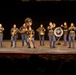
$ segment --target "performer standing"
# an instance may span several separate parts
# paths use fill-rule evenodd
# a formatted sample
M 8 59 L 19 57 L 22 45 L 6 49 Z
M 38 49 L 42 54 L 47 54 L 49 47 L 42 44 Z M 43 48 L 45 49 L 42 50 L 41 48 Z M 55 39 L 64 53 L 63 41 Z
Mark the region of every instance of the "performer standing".
M 39 28 L 38 27 L 37 31 L 39 34 L 40 45 L 44 45 L 44 37 L 46 29 L 42 26 L 44 25 L 42 23 Z
M 63 34 L 64 46 L 67 46 L 67 37 L 68 31 L 67 22 L 64 22 L 64 25 L 61 25 L 62 29 L 63 27 Z
M 29 28 L 28 33 L 28 37 L 27 41 L 28 45 L 28 48 L 31 48 L 31 41 L 33 46 L 35 49 L 34 37 L 35 33 L 33 29 L 30 27 Z
M 50 44 L 50 48 L 53 48 L 51 47 L 55 48 L 56 46 L 56 39 L 54 34 L 54 30 L 56 25 L 54 24 L 53 26 L 52 22 L 50 22 L 48 28 L 47 26 L 48 32 L 48 33 Z M 53 44 L 52 45 L 52 43 L 53 43 Z
M 70 24 L 72 25 L 68 28 L 69 32 L 69 38 L 68 36 L 69 42 L 69 48 L 71 48 L 71 41 L 72 43 L 72 48 L 74 48 L 75 36 L 75 31 L 76 29 L 73 23 Z
M 3 35 L 4 27 L 3 29 L 2 24 L 0 24 L 0 47 L 2 47 L 2 45 Z
M 11 48 L 13 44 L 13 47 L 16 47 L 16 41 L 18 37 L 17 32 L 18 34 L 18 27 L 17 29 L 16 24 L 14 24 L 12 29 L 11 30 Z
M 26 24 L 24 22 L 23 26 L 20 27 L 19 32 L 20 33 L 21 33 L 22 42 L 22 46 L 24 46 L 24 41 L 25 39 L 27 45 L 27 32 L 28 30 Z

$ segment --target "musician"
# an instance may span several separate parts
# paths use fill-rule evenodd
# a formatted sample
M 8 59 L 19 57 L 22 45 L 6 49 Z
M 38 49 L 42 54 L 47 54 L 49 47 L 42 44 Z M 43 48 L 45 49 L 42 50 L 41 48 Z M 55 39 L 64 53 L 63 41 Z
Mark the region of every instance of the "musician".
M 44 45 L 44 39 L 45 31 L 46 31 L 44 27 L 43 28 L 43 24 L 41 24 L 39 28 L 38 27 L 37 31 L 39 34 L 40 45 Z
M 50 48 L 53 48 L 51 47 L 55 48 L 56 46 L 56 39 L 54 34 L 54 30 L 56 25 L 54 22 L 54 24 L 51 22 L 50 21 L 48 28 L 47 26 L 48 32 L 48 33 L 50 44 Z M 53 43 L 53 44 L 52 45 L 52 43 Z
M 28 32 L 28 37 L 27 42 L 28 44 L 28 48 L 31 48 L 30 42 L 32 41 L 32 44 L 35 49 L 34 37 L 35 33 L 33 29 L 32 29 L 30 25 Z
M 25 39 L 27 45 L 27 32 L 28 30 L 26 24 L 24 22 L 23 26 L 20 27 L 19 32 L 20 33 L 21 33 L 22 42 L 22 46 L 24 46 L 24 41 Z
M 3 29 L 2 24 L 0 24 L 0 47 L 2 47 L 2 45 L 3 35 L 4 27 Z
M 67 22 L 64 22 L 64 25 L 61 25 L 61 26 L 63 30 L 63 34 L 64 46 L 67 46 L 67 39 L 68 29 Z
M 68 36 L 69 42 L 69 48 L 71 48 L 71 42 L 72 44 L 72 48 L 74 48 L 75 35 L 76 26 L 75 28 L 74 23 L 71 23 L 70 27 L 68 28 L 69 32 L 69 38 Z
M 14 23 L 13 28 L 11 28 L 11 48 L 13 44 L 14 49 L 16 46 L 16 41 L 18 37 L 18 34 L 17 34 L 19 30 L 18 29 L 16 26 L 16 23 L 15 25 Z

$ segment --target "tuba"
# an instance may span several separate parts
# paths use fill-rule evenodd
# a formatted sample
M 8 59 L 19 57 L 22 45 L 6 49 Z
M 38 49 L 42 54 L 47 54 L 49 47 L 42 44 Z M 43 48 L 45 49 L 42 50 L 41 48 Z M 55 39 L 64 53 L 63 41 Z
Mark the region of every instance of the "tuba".
M 25 23 L 29 28 L 32 24 L 32 19 L 28 17 L 28 18 L 25 19 Z
M 24 33 L 28 30 L 26 29 L 28 28 L 19 30 L 19 33 Z

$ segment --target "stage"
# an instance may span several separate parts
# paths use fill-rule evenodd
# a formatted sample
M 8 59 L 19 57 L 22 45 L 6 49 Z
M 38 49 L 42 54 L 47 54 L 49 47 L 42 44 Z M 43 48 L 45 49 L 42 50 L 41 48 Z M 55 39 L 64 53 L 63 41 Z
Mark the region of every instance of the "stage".
M 2 48 L 0 48 L 0 54 L 76 54 L 76 44 L 75 44 L 75 48 L 74 49 L 73 48 L 68 48 L 68 46 L 63 46 L 63 41 L 60 41 L 61 45 L 56 45 L 56 48 L 51 48 L 49 47 L 49 41 L 48 40 L 45 41 L 45 45 L 44 46 L 40 46 L 39 42 L 40 43 L 39 40 L 37 40 L 35 41 L 36 48 L 27 48 L 26 42 L 24 47 L 22 47 L 22 43 L 21 40 L 17 40 L 17 47 L 16 48 L 10 47 L 10 40 L 3 40 L 3 47 Z M 75 43 L 76 43 L 76 42 Z

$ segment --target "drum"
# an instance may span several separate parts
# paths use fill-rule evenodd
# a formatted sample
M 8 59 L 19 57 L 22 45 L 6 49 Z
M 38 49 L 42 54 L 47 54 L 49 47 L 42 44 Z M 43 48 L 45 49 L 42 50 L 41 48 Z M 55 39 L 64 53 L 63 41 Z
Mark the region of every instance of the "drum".
M 61 43 L 59 41 L 61 37 L 63 34 L 63 29 L 61 27 L 57 27 L 56 29 L 55 27 L 54 34 L 57 38 L 57 43 L 58 41 L 57 45 L 61 45 Z
M 55 27 L 54 34 L 56 37 L 61 37 L 63 34 L 63 29 L 61 27 L 57 27 L 56 29 Z

